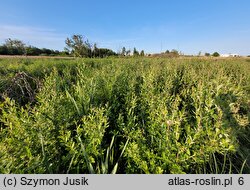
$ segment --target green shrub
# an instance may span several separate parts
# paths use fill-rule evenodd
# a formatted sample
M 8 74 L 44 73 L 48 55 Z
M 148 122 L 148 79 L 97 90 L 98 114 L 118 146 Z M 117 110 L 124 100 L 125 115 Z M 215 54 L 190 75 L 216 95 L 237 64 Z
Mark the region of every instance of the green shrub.
M 197 58 L 187 59 L 157 59 L 136 57 L 138 58 L 122 58 L 62 60 L 33 59 L 28 61 L 9 59 L 10 64 L 5 60 L 0 60 L 0 90 L 2 98 L 0 105 L 0 173 L 246 173 L 250 172 L 249 154 L 250 116 L 249 93 L 250 69 L 247 60 L 242 59 L 232 60 L 218 60 Z M 3 92 L 10 88 L 14 92 L 19 92 L 21 86 L 15 86 L 11 83 L 17 72 L 24 72 L 41 85 L 37 88 L 33 80 L 29 80 L 28 90 L 34 92 L 32 96 L 34 101 L 27 99 L 23 103 L 19 98 Z

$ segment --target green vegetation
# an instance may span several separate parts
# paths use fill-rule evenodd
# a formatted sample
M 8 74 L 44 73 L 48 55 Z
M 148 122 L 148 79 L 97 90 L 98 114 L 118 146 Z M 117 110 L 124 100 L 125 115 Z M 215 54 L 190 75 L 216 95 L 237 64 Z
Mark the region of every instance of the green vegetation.
M 82 35 L 74 35 L 70 38 L 65 39 L 66 46 L 65 51 L 63 51 L 53 50 L 45 48 L 39 48 L 32 46 L 28 46 L 23 42 L 20 40 L 14 39 L 7 39 L 4 44 L 0 45 L 0 55 L 16 55 L 35 56 L 65 56 L 70 57 L 68 56 L 75 57 L 97 57 L 102 58 L 110 56 L 117 56 L 117 54 L 111 50 L 106 48 L 98 48 L 96 44 L 92 45 L 88 40 L 84 40 Z
M 131 58 L 80 59 L 0 59 L 0 173 L 152 173 L 250 173 L 250 85 L 250 67 L 248 59 L 184 58 L 144 58 L 139 56 Z
M 214 52 L 212 55 L 212 56 L 217 57 L 221 56 L 220 55 L 218 52 Z
M 27 46 L 23 41 L 15 39 L 9 39 L 6 39 L 4 44 L 0 45 L 0 55 L 20 55 L 37 56 L 41 55 L 46 56 L 67 56 L 70 55 L 66 52 L 61 52 L 57 50 L 53 50 L 45 48 L 39 48 L 32 46 Z

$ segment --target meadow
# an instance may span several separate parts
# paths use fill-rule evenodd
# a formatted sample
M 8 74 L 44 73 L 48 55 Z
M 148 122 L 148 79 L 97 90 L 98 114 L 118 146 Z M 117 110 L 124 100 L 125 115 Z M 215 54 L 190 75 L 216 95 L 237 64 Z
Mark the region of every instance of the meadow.
M 94 173 L 98 174 L 113 173 L 138 174 L 159 174 L 163 173 L 178 174 L 186 173 L 191 174 L 199 174 L 250 173 L 250 59 L 244 58 L 229 58 L 225 59 L 217 58 L 165 58 L 127 57 L 121 58 L 90 59 L 0 58 L 0 173 Z

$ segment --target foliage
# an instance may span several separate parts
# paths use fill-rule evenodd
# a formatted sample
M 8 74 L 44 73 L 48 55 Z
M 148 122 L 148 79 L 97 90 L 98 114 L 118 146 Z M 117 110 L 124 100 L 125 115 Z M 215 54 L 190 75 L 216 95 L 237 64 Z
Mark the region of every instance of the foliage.
M 6 46 L 11 56 L 12 55 L 20 55 L 25 54 L 25 44 L 20 40 L 15 39 L 13 40 L 9 38 L 5 41 L 4 47 L 5 46 Z
M 145 56 L 144 50 L 143 49 L 140 53 L 140 56 Z
M 96 44 L 95 43 L 93 47 L 92 44 L 86 39 L 85 41 L 84 38 L 82 35 L 72 35 L 72 37 L 71 38 L 67 38 L 65 42 L 66 44 L 66 50 L 69 54 L 73 54 L 76 57 L 97 57 L 102 58 L 110 56 L 116 56 L 116 53 L 109 49 L 105 48 L 98 48 Z
M 135 47 L 133 50 L 133 56 L 139 56 L 139 53 L 136 49 Z
M 180 55 L 179 54 L 178 50 L 172 49 L 170 53 L 176 56 Z
M 0 103 L 0 173 L 171 173 L 250 173 L 250 163 L 249 159 L 250 145 L 249 137 L 250 133 L 250 92 L 250 67 L 247 59 L 232 59 L 222 60 L 202 58 L 152 58 L 134 57 L 129 59 L 123 58 L 59 60 L 53 59 L 0 59 L 0 95 L 3 94 Z M 27 90 L 32 93 L 32 99 L 27 98 L 23 102 L 17 95 L 20 89 Z
M 119 55 L 124 56 L 126 55 L 126 48 L 124 46 L 121 51 L 121 54 Z
M 75 55 L 73 56 L 80 57 L 91 57 L 91 49 L 92 47 L 90 43 L 87 39 L 85 41 L 82 35 L 78 35 L 74 34 L 76 35 L 72 35 L 72 37 L 65 40 L 66 46 L 65 50 L 71 53 Z
M 214 52 L 212 55 L 212 56 L 217 57 L 221 56 L 220 55 L 218 52 Z
M 57 50 L 51 50 L 46 48 L 42 48 L 42 49 L 32 46 L 28 46 L 23 42 L 20 40 L 15 39 L 13 40 L 9 38 L 10 39 L 7 39 L 3 45 L 0 45 L 0 55 L 26 55 L 35 56 L 44 55 L 48 56 L 48 55 L 52 56 L 57 55 L 65 55 L 66 52 L 61 52 Z
M 106 48 L 96 48 L 98 47 L 94 48 L 94 49 L 92 53 L 92 57 L 96 57 L 103 58 L 111 56 L 116 56 L 117 54 L 111 50 Z

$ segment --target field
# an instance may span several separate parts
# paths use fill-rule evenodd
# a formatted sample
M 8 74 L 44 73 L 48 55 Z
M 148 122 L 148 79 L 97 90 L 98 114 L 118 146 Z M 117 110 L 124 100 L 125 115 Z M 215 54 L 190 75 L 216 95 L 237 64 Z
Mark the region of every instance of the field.
M 188 173 L 250 173 L 250 59 L 243 58 L 229 59 L 203 58 L 125 58 L 85 59 L 0 58 L 0 173 L 124 173 L 128 174 L 169 173 L 173 174 Z

